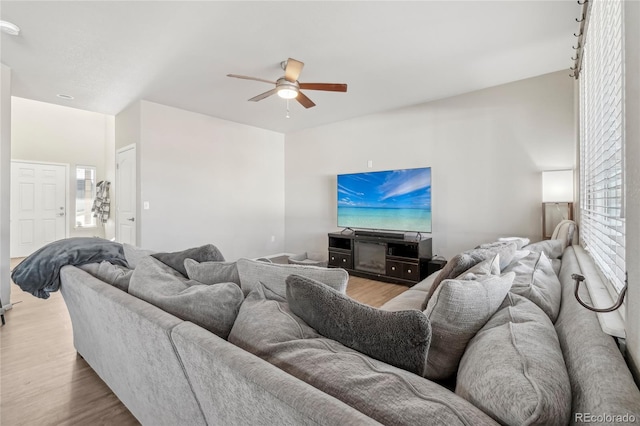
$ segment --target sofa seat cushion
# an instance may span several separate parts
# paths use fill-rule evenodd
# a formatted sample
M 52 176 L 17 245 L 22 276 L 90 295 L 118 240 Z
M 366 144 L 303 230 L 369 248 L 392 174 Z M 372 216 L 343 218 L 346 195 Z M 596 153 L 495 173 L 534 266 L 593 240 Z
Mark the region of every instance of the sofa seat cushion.
M 432 330 L 432 338 L 425 377 L 436 380 L 446 379 L 454 375 L 458 369 L 458 365 L 468 343 L 500 306 L 511 287 L 515 274 L 509 273 L 503 276 L 497 275 L 490 275 L 482 276 L 475 280 L 446 280 L 442 282 L 428 303 L 425 312 L 431 324 Z
M 184 265 L 188 278 L 209 285 L 228 282 L 232 282 L 240 286 L 240 281 L 236 262 L 209 261 L 199 262 L 193 259 L 188 258 L 184 260 Z
M 293 274 L 313 279 L 326 284 L 340 292 L 345 294 L 349 276 L 345 269 L 335 268 L 325 268 L 321 267 L 287 264 L 277 264 L 258 261 L 247 259 L 238 259 L 237 266 L 242 290 L 246 296 L 254 289 L 263 285 L 282 299 L 286 299 L 286 285 L 285 281 L 288 276 Z
M 390 299 L 379 308 L 388 311 L 399 311 L 412 309 L 417 310 L 421 310 L 426 294 L 424 291 L 411 288 Z
M 119 265 L 115 265 L 107 261 L 103 261 L 99 263 L 93 263 L 77 266 L 81 269 L 89 273 L 95 277 L 124 291 L 128 292 L 129 285 L 133 270 Z
M 505 268 L 505 272 L 514 272 L 516 276 L 512 287 L 511 292 L 527 298 L 537 305 L 548 315 L 552 322 L 556 322 L 560 307 L 562 292 L 560 282 L 551 262 L 544 252 L 537 252 L 533 251 L 527 256 L 517 261 L 513 262 Z
M 524 297 L 509 293 L 500 309 L 484 326 L 470 342 L 461 361 L 457 377 L 456 392 L 502 424 L 517 425 L 569 425 L 571 413 L 571 389 L 562 351 L 553 325 L 546 314 L 537 306 Z
M 303 381 L 359 410 L 382 424 L 411 425 L 430 423 L 452 425 L 479 425 L 496 424 L 492 419 L 475 407 L 441 386 L 414 374 L 374 359 L 320 335 L 301 319 L 291 312 L 286 302 L 267 299 L 261 286 L 256 286 L 255 290 L 250 293 L 243 304 L 229 338 L 230 342 L 258 356 Z
M 140 261 L 132 275 L 129 288 L 129 293 L 158 307 L 184 320 L 192 322 L 210 331 L 223 338 L 227 338 L 243 300 L 244 296 L 238 285 L 234 283 L 223 283 L 212 285 L 206 285 L 193 280 L 188 280 L 177 271 L 152 257 L 148 257 Z
M 427 358 L 431 337 L 431 326 L 425 314 L 416 310 L 407 310 L 392 312 L 371 307 L 358 302 L 330 287 L 317 281 L 291 274 L 286 280 L 287 301 L 291 311 L 322 335 L 374 358 L 403 369 L 424 376 L 427 364 Z

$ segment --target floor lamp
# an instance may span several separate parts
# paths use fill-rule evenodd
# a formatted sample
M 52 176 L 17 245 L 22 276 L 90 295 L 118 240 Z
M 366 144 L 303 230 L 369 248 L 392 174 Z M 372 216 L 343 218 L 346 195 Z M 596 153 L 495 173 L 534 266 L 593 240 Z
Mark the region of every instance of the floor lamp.
M 558 223 L 565 219 L 573 220 L 573 201 L 574 199 L 573 170 L 556 170 L 552 171 L 542 171 L 542 233 L 544 239 L 549 239 Z

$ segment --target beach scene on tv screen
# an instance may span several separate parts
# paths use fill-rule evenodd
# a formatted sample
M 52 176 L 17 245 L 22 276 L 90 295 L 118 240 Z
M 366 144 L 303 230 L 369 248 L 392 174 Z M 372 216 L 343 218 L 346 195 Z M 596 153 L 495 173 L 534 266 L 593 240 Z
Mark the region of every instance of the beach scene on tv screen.
M 431 232 L 431 168 L 418 168 L 375 172 L 371 172 L 337 175 L 338 227 L 423 232 Z

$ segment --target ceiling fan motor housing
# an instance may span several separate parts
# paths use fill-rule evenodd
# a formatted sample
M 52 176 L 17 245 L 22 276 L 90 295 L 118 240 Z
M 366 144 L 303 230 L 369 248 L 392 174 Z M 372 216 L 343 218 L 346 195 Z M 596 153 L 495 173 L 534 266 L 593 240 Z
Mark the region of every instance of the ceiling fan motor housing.
M 288 98 L 291 99 L 296 97 L 300 90 L 298 81 L 293 82 L 289 81 L 283 77 L 276 80 L 276 86 L 278 93 L 278 95 L 286 99 Z

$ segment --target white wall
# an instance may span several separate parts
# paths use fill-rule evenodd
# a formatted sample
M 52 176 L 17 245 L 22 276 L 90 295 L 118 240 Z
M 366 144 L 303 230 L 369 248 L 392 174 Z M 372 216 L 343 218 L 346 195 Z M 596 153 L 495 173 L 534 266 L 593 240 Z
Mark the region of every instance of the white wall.
M 307 251 L 327 255 L 327 232 L 336 230 L 336 174 L 343 173 L 432 166 L 433 252 L 449 258 L 461 251 L 505 235 L 521 235 L 537 240 L 541 239 L 541 170 L 573 168 L 575 155 L 575 136 L 573 112 L 573 82 L 564 71 L 415 106 L 344 121 L 287 135 L 285 146 L 285 218 L 286 250 L 293 252 Z M 367 160 L 373 160 L 373 169 L 367 169 Z
M 140 162 L 139 176 L 141 190 L 139 204 L 148 201 L 151 209 L 141 211 L 139 246 L 164 251 L 179 250 L 208 243 L 216 245 L 229 260 L 245 257 L 256 257 L 284 251 L 284 135 L 278 133 L 157 104 L 141 101 L 141 136 L 138 153 Z
M 626 178 L 626 214 L 626 260 L 629 284 L 626 305 L 626 330 L 628 341 L 628 349 L 631 359 L 631 363 L 636 375 L 636 380 L 640 380 L 640 374 L 638 370 L 640 366 L 640 119 L 640 82 L 637 77 L 640 73 L 640 2 L 624 2 L 625 12 L 625 108 Z
M 12 112 L 11 140 L 12 148 L 11 155 L 12 159 L 40 162 L 65 163 L 70 164 L 69 189 L 69 207 L 72 211 L 67 213 L 69 237 L 96 236 L 105 237 L 104 227 L 100 225 L 94 228 L 75 228 L 75 216 L 72 212 L 75 208 L 76 183 L 74 178 L 76 165 L 95 166 L 98 181 L 104 180 L 107 174 L 106 155 L 107 146 L 113 145 L 113 117 L 106 115 L 17 97 L 13 97 L 11 102 Z
M 11 175 L 10 171 L 11 157 L 11 69 L 3 64 L 0 64 L 0 168 L 0 296 L 3 306 L 10 305 L 10 296 L 11 290 L 10 271 L 10 179 Z

